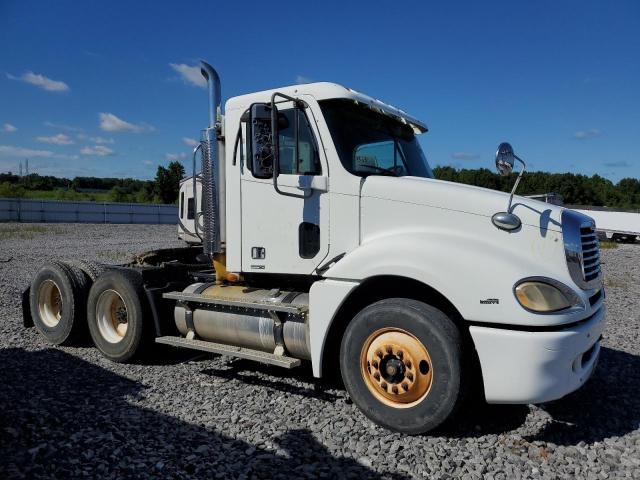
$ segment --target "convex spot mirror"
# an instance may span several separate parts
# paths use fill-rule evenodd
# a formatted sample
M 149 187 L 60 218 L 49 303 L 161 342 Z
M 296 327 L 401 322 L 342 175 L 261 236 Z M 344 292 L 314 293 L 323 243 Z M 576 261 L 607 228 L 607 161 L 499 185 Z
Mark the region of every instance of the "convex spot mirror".
M 497 171 L 501 175 L 509 175 L 513 170 L 515 159 L 515 155 L 512 146 L 508 143 L 505 142 L 500 144 L 497 150 L 496 154 L 495 163 Z

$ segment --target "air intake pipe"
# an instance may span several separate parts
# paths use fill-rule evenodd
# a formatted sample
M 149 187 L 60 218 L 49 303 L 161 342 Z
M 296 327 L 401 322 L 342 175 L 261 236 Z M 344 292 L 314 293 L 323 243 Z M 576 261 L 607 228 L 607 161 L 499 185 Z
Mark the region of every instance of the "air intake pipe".
M 224 222 L 220 212 L 224 210 L 224 188 L 221 188 L 221 183 L 224 179 L 224 172 L 219 153 L 219 140 L 221 140 L 222 121 L 221 104 L 221 85 L 219 75 L 213 67 L 201 60 L 201 73 L 207 81 L 209 101 L 209 127 L 203 130 L 201 136 L 202 158 L 202 197 L 201 204 L 203 219 L 203 233 L 202 237 L 204 254 L 213 262 L 215 255 L 222 253 L 221 227 Z

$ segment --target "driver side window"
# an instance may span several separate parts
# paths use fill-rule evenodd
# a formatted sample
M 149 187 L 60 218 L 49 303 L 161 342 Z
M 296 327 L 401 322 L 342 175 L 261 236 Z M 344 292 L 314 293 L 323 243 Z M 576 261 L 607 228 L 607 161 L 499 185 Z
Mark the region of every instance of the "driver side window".
M 304 110 L 298 109 L 280 110 L 280 115 L 284 116 L 286 120 L 279 130 L 279 170 L 281 174 L 312 175 L 321 175 L 321 169 L 318 151 L 315 141 L 314 135 Z M 296 119 L 298 123 L 298 162 L 296 162 L 295 153 L 296 149 L 295 128 Z
M 392 140 L 359 145 L 355 149 L 353 155 L 353 169 L 355 172 L 370 173 L 385 171 L 398 175 L 407 175 L 406 168 L 402 157 L 402 153 L 399 149 L 397 143 Z

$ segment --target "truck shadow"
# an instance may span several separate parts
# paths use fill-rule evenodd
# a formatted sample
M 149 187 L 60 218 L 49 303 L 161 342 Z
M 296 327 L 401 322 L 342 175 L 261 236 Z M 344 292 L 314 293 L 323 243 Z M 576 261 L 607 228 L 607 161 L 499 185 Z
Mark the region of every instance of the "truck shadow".
M 222 434 L 214 429 L 189 423 L 165 414 L 136 404 L 144 401 L 145 387 L 141 384 L 56 349 L 29 351 L 20 348 L 0 349 L 0 478 L 68 477 L 113 478 L 151 476 L 178 478 L 194 476 L 232 478 L 242 477 L 283 478 L 324 475 L 330 478 L 405 478 L 391 473 L 381 474 L 351 459 L 334 456 L 305 429 L 291 430 L 271 440 L 279 447 L 278 453 Z M 155 405 L 162 410 L 164 404 L 160 398 Z
M 551 419 L 540 431 L 525 438 L 530 441 L 541 441 L 564 445 L 575 445 L 581 442 L 592 443 L 613 436 L 622 436 L 636 429 L 640 423 L 640 356 L 609 348 L 602 347 L 598 365 L 592 378 L 579 390 L 559 400 L 539 406 L 550 415 Z M 248 384 L 271 388 L 284 392 L 334 403 L 343 400 L 350 401 L 344 387 L 336 380 L 329 382 L 313 378 L 310 366 L 306 365 L 294 371 L 287 371 L 242 360 L 227 363 L 228 368 L 205 368 L 201 373 L 219 378 L 234 379 Z M 530 407 L 526 405 L 488 405 L 476 397 L 471 397 L 464 405 L 453 422 L 431 433 L 438 436 L 462 438 L 477 437 L 489 434 L 500 434 L 515 430 L 524 425 L 530 412 Z
M 244 360 L 233 360 L 227 363 L 227 368 L 206 368 L 199 372 L 217 378 L 240 381 L 246 384 L 273 389 L 286 393 L 333 403 L 340 402 L 353 403 L 339 378 L 325 379 L 318 379 L 313 376 L 310 364 L 306 363 L 294 370 L 285 370 Z M 473 396 L 463 406 L 453 422 L 429 434 L 450 437 L 476 437 L 492 433 L 497 434 L 516 429 L 524 423 L 529 412 L 529 407 L 525 405 L 489 405 Z
M 345 390 L 336 380 L 328 381 L 318 379 L 313 376 L 310 363 L 305 362 L 293 371 L 269 366 L 245 360 L 238 359 L 227 362 L 227 368 L 204 368 L 200 373 L 218 378 L 223 378 L 229 380 L 233 379 L 249 385 L 254 385 L 277 390 L 282 392 L 325 401 L 333 403 L 342 399 L 349 401 Z M 341 390 L 342 395 L 338 395 L 328 390 L 337 388 Z
M 640 424 L 640 356 L 602 346 L 598 364 L 592 378 L 579 390 L 559 400 L 540 405 L 540 408 L 549 414 L 551 420 L 534 434 L 524 436 L 525 440 L 532 442 L 537 441 L 553 443 L 557 445 L 572 446 L 583 442 L 589 444 L 602 441 L 610 437 L 623 436 L 637 429 Z M 446 427 L 434 433 L 445 436 L 464 437 L 504 433 L 516 429 L 524 424 L 531 408 L 526 405 L 489 405 L 479 402 L 460 412 L 455 424 Z
M 640 356 L 614 349 L 603 347 L 593 377 L 579 390 L 560 400 L 548 403 L 541 406 L 554 420 L 547 424 L 544 429 L 526 440 L 532 441 L 546 441 L 561 445 L 574 445 L 580 442 L 592 443 L 609 437 L 622 436 L 638 428 L 640 424 Z

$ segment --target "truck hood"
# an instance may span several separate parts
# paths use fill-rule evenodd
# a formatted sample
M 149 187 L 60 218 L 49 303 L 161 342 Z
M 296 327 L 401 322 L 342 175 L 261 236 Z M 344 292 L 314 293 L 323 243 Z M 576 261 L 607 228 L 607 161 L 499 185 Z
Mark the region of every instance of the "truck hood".
M 419 205 L 483 216 L 490 218 L 496 213 L 506 211 L 508 204 L 509 194 L 503 192 L 457 183 L 433 179 L 414 177 L 402 177 L 370 176 L 365 179 L 361 191 L 361 196 Z M 512 213 L 518 215 L 524 225 L 561 232 L 561 207 L 516 195 L 513 200 Z

